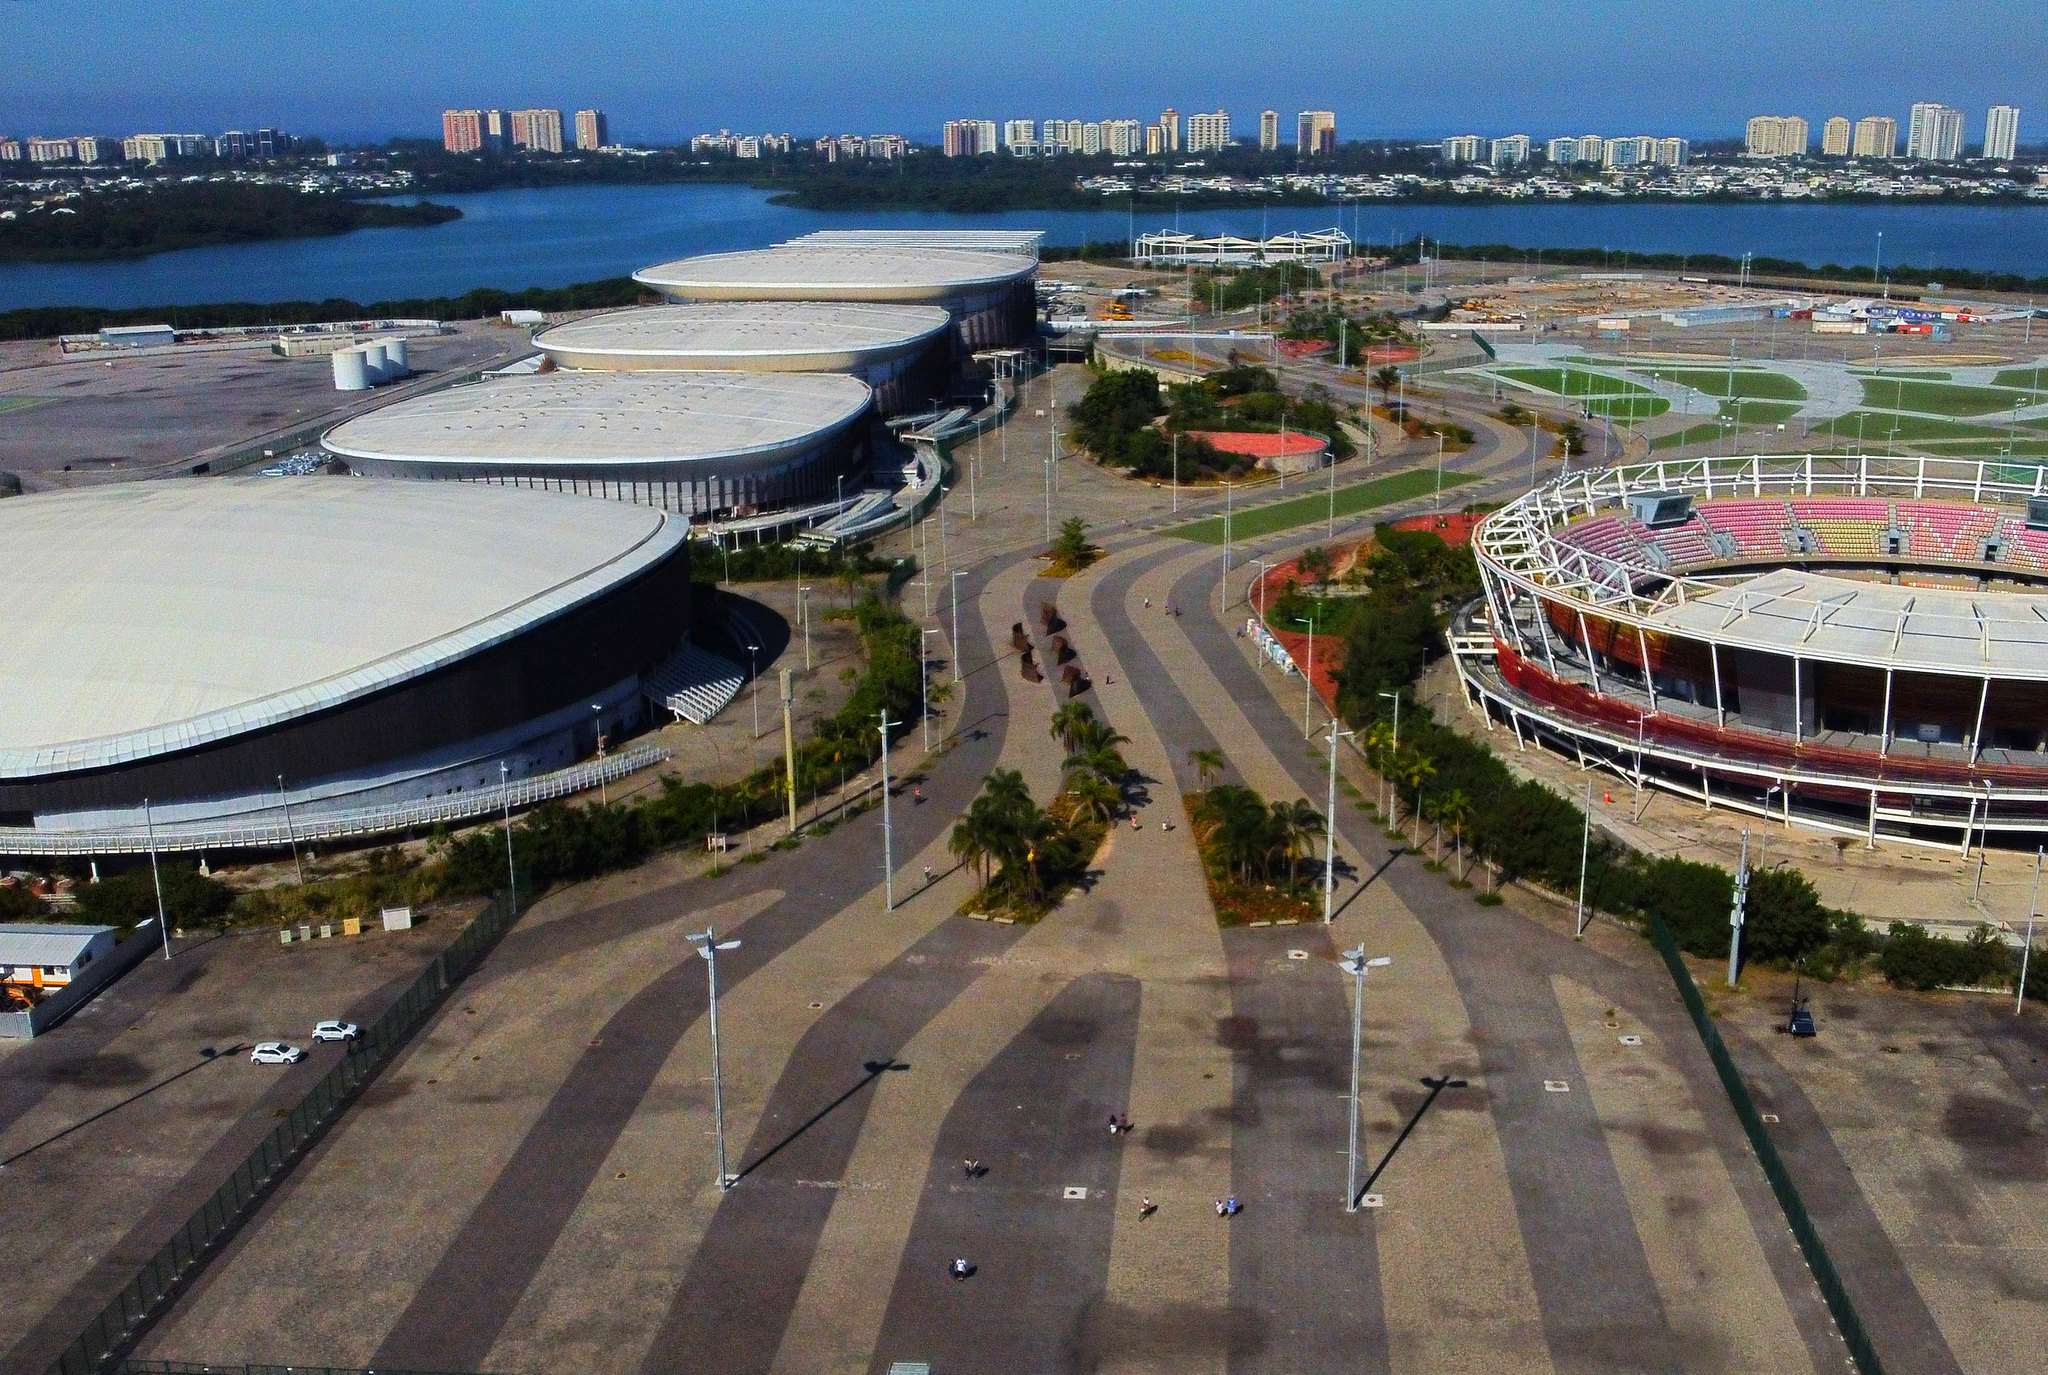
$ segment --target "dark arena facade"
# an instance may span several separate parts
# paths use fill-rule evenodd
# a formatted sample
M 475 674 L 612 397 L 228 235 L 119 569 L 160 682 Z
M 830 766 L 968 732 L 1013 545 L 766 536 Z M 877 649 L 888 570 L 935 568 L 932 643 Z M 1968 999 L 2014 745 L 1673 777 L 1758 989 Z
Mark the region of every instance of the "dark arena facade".
M 2041 464 L 1991 460 L 1827 455 L 1706 458 L 1625 465 L 1570 474 L 1509 503 L 1478 526 L 1473 543 L 1485 595 L 1457 618 L 1452 642 L 1463 690 L 1492 726 L 1623 778 L 1740 811 L 1857 838 L 1970 848 L 1980 842 L 2033 846 L 2048 832 L 2048 479 Z

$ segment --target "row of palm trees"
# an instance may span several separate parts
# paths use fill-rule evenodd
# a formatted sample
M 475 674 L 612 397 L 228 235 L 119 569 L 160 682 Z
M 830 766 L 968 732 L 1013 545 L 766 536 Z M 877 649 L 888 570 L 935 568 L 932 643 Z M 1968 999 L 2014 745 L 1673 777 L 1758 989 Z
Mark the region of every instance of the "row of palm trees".
M 956 858 L 980 871 L 984 901 L 993 907 L 1011 903 L 1032 907 L 1043 902 L 1056 878 L 1074 866 L 1078 849 L 1066 826 L 1034 801 L 1019 771 L 998 769 L 988 776 L 982 791 L 955 824 L 949 837 L 949 850 Z
M 1286 887 L 1291 891 L 1298 885 L 1300 861 L 1313 853 L 1316 841 L 1327 832 L 1327 819 L 1305 799 L 1269 802 L 1251 789 L 1237 784 L 1218 784 L 1204 792 L 1193 813 L 1201 849 L 1219 876 L 1249 886 L 1255 879 L 1272 884 L 1284 864 Z
M 1130 768 L 1119 748 L 1130 740 L 1100 719 L 1086 703 L 1071 700 L 1054 711 L 1050 736 L 1068 752 L 1062 763 L 1063 782 L 1062 791 L 1073 813 L 1108 824 L 1123 806 Z
M 1386 722 L 1370 727 L 1362 737 L 1362 748 L 1372 769 L 1392 787 L 1392 798 L 1383 798 L 1383 808 L 1391 825 L 1399 826 L 1398 809 L 1404 790 L 1413 797 L 1410 813 L 1415 849 L 1421 850 L 1421 824 L 1426 820 L 1433 824 L 1437 860 L 1441 862 L 1441 834 L 1447 827 L 1452 833 L 1460 880 L 1465 876 L 1462 834 L 1474 811 L 1472 802 L 1461 790 L 1454 788 L 1432 791 L 1427 787 L 1437 772 L 1432 759 L 1412 748 L 1398 747 Z

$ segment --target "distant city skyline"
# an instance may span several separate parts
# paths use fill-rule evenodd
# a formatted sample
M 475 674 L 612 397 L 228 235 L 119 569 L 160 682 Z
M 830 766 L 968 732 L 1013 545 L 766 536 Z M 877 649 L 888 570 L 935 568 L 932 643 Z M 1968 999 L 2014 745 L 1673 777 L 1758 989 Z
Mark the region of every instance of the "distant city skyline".
M 279 125 L 342 142 L 434 136 L 442 108 L 595 106 L 608 112 L 615 141 L 677 143 L 706 128 L 777 128 L 812 134 L 893 128 L 932 144 L 965 103 L 995 120 L 1105 109 L 1239 112 L 1237 135 L 1255 133 L 1260 111 L 1332 110 L 1345 138 L 1437 138 L 1482 128 L 1544 136 L 1582 127 L 1658 127 L 1698 140 L 1738 137 L 1760 109 L 1803 115 L 1817 130 L 1829 115 L 1883 113 L 1904 122 L 1915 100 L 1969 110 L 1973 144 L 1992 105 L 2048 109 L 2048 39 L 2035 4 L 1994 0 L 1972 7 L 1968 25 L 1928 25 L 1924 7 L 1893 0 L 1816 7 L 1792 25 L 1754 25 L 1752 8 L 1729 0 L 1649 0 L 1569 23 L 1555 7 L 1445 0 L 1420 24 L 1411 8 L 1367 0 L 1289 44 L 1219 41 L 1246 30 L 1246 12 L 1216 0 L 1171 0 L 1139 39 L 1074 45 L 1052 64 L 1022 62 L 1010 16 L 916 0 L 883 0 L 872 23 L 796 24 L 764 0 L 733 0 L 712 10 L 590 0 L 568 26 L 543 13 L 500 9 L 481 25 L 470 6 L 430 0 L 368 24 L 359 5 L 302 0 L 287 23 L 252 24 L 241 6 L 158 7 L 117 0 L 92 24 L 38 24 L 35 60 L 9 78 L 0 128 L 51 133 Z M 1094 34 L 1103 22 L 1099 6 L 1047 0 L 1030 12 L 1034 36 Z M 19 24 L 53 12 L 44 0 L 16 0 L 6 8 Z M 677 52 L 720 53 L 719 61 L 677 63 Z M 880 71 L 934 76 L 875 81 Z

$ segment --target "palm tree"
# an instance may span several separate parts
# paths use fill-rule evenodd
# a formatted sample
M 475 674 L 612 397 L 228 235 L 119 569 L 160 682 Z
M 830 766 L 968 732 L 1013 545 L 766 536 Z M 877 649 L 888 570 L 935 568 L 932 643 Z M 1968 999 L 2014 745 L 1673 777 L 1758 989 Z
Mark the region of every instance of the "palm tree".
M 992 855 L 987 813 L 977 800 L 953 827 L 948 842 L 949 852 L 964 864 L 971 864 L 980 870 L 983 890 L 987 888 L 990 879 L 989 866 Z
M 1415 792 L 1417 804 L 1413 816 L 1415 824 L 1415 844 L 1419 851 L 1419 828 L 1421 817 L 1420 807 L 1423 784 L 1436 773 L 1433 761 L 1411 750 L 1399 752 L 1395 760 L 1395 774 L 1398 780 L 1405 783 Z
M 1107 780 L 1095 775 L 1082 775 L 1071 780 L 1066 794 L 1072 799 L 1075 814 L 1089 816 L 1106 824 L 1112 819 L 1123 800 L 1122 790 Z
M 1271 848 L 1268 833 L 1270 818 L 1266 806 L 1256 793 L 1240 785 L 1218 785 L 1206 794 L 1196 816 L 1198 835 L 1205 847 L 1211 847 L 1227 871 L 1239 874 L 1241 882 L 1249 882 L 1250 868 L 1254 862 L 1264 864 Z
M 1051 736 L 1071 753 L 1075 751 L 1078 734 L 1087 725 L 1096 721 L 1093 710 L 1086 702 L 1069 701 L 1058 708 L 1053 714 L 1051 721 Z
M 1382 406 L 1390 405 L 1392 393 L 1400 383 L 1400 373 L 1396 367 L 1389 365 L 1380 367 L 1373 375 L 1373 383 L 1382 393 Z
M 1065 759 L 1062 764 L 1063 774 L 1098 778 L 1113 785 L 1118 785 L 1128 772 L 1128 764 L 1120 753 L 1111 746 L 1095 749 L 1086 749 Z
M 1290 803 L 1275 801 L 1270 804 L 1271 829 L 1274 848 L 1284 854 L 1288 862 L 1288 878 L 1290 890 L 1295 884 L 1298 876 L 1298 862 L 1303 852 L 1312 846 L 1314 839 L 1325 832 L 1326 824 L 1322 814 L 1303 798 Z
M 1464 859 L 1462 849 L 1462 828 L 1469 819 L 1471 812 L 1471 800 L 1459 790 L 1453 789 L 1441 797 L 1437 805 L 1437 810 L 1440 820 L 1450 825 L 1453 830 L 1458 879 L 1462 882 L 1464 878 Z
M 1095 719 L 1092 715 L 1077 728 L 1070 750 L 1074 753 L 1090 753 L 1105 750 L 1114 750 L 1122 744 L 1130 743 L 1128 737 L 1115 730 L 1106 723 Z

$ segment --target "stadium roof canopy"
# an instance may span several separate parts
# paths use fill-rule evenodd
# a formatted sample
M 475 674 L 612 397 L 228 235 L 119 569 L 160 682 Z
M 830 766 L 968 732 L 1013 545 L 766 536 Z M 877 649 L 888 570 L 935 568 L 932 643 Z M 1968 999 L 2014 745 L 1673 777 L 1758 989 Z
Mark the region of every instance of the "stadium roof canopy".
M 816 231 L 785 243 L 783 247 L 873 246 L 929 248 L 1008 253 L 1037 258 L 1045 230 L 963 229 L 890 230 L 882 229 L 840 229 Z
M 1902 586 L 1781 568 L 1663 606 L 1649 617 L 1653 625 L 1739 647 L 1792 656 L 1979 677 L 2048 680 L 2048 595 L 2008 591 L 1981 593 L 1966 590 Z
M 323 437 L 323 447 L 340 456 L 370 460 L 471 461 L 510 467 L 669 462 L 736 457 L 775 450 L 830 433 L 862 417 L 872 395 L 864 381 L 840 374 L 707 372 L 575 372 L 505 378 L 420 396 L 346 421 Z
M 582 366 L 581 359 L 632 358 L 684 367 L 711 368 L 839 356 L 851 363 L 904 351 L 944 334 L 951 322 L 947 312 L 934 306 L 852 302 L 765 302 L 709 301 L 609 312 L 561 325 L 536 336 L 535 344 L 569 368 Z
M 897 246 L 794 246 L 703 255 L 651 266 L 633 274 L 635 281 L 675 296 L 736 297 L 743 293 L 766 299 L 935 299 L 1028 277 L 1036 270 L 1036 261 L 1016 254 Z
M 685 522 L 658 509 L 513 488 L 321 477 L 176 480 L 94 487 L 0 501 L 0 544 L 10 555 L 9 651 L 0 661 L 0 778 L 24 778 L 126 763 L 255 731 L 382 690 L 500 643 L 595 597 L 671 555 L 688 536 Z

